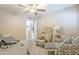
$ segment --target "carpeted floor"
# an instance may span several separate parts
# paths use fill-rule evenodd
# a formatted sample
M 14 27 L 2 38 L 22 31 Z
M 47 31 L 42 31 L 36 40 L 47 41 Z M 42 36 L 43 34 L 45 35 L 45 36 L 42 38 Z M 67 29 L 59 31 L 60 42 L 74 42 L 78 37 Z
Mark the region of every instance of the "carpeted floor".
M 10 47 L 6 49 L 1 49 L 0 47 L 0 55 L 27 55 L 27 46 L 25 45 L 21 47 L 21 44 L 19 43 L 17 44 L 16 44 L 12 46 L 10 46 Z

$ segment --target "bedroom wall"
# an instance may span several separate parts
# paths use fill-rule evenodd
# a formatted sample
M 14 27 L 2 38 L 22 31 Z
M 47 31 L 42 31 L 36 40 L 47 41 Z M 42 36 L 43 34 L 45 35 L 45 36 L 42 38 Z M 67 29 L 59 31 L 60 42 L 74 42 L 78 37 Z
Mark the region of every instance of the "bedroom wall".
M 26 32 L 25 31 L 26 28 L 25 27 L 25 21 L 22 19 L 17 18 L 14 16 L 4 11 L 0 10 L 0 33 L 7 34 L 9 34 L 13 36 L 18 40 L 24 40 L 25 38 L 26 33 L 25 35 Z
M 37 19 L 38 25 L 38 33 L 42 27 L 47 26 L 52 27 L 52 28 L 57 25 L 62 26 L 64 28 L 65 32 L 70 33 L 68 32 L 73 32 L 78 31 L 79 27 L 78 24 L 79 26 L 78 21 L 79 23 L 78 18 L 78 7 L 76 6 L 72 6 L 74 7 L 69 7 L 55 12 L 52 12 L 48 14 L 46 14 L 41 17 Z M 39 33 L 38 34 L 39 36 Z

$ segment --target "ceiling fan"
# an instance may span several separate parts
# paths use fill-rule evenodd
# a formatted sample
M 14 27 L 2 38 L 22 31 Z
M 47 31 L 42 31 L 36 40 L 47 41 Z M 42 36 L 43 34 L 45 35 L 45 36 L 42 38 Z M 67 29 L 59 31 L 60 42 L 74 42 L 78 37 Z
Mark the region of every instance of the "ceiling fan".
M 32 12 L 36 15 L 39 14 L 36 12 L 40 11 L 43 12 L 47 11 L 45 9 L 39 8 L 39 4 L 28 4 L 22 5 L 24 4 L 18 4 L 18 6 L 26 8 L 27 11 Z

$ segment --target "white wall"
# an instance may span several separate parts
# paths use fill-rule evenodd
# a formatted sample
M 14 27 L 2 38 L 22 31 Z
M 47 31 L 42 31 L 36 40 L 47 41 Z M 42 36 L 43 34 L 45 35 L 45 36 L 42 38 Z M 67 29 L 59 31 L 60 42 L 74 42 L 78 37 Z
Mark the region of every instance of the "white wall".
M 26 39 L 25 38 L 26 33 L 25 35 L 26 31 L 25 33 L 26 28 L 25 27 L 25 23 L 23 19 L 20 19 L 12 15 L 7 12 L 0 10 L 0 33 L 7 34 L 9 34 L 13 36 L 18 40 Z
M 52 12 L 49 14 L 44 15 L 38 19 L 37 18 L 38 24 L 38 33 L 40 29 L 44 26 L 48 26 L 53 28 L 54 26 L 58 25 L 63 26 L 66 32 L 74 32 L 78 30 L 78 14 L 77 9 L 74 5 L 73 7 L 66 8 L 56 12 L 52 13 Z

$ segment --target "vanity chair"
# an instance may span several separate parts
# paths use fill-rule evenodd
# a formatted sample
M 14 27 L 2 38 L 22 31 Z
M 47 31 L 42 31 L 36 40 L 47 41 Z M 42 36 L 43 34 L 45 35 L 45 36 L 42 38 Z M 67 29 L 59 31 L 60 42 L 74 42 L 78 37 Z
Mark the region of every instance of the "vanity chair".
M 44 43 L 47 43 L 52 41 L 52 35 L 53 37 L 52 32 L 52 28 L 46 26 L 45 28 L 44 26 L 40 32 L 40 35 L 38 39 L 36 40 L 36 44 L 37 46 L 40 45 L 43 47 L 44 47 Z

